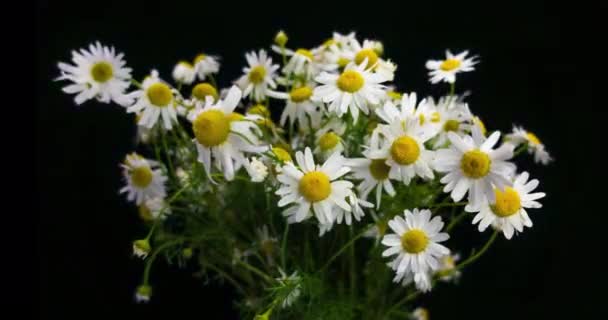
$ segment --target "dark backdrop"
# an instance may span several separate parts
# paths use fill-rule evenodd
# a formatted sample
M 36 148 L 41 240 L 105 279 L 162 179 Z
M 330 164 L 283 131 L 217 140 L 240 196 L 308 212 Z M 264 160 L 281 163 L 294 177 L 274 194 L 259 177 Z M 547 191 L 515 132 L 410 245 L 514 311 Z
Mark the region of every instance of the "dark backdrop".
M 42 319 L 74 315 L 87 316 L 136 316 L 151 319 L 190 315 L 203 319 L 235 319 L 231 306 L 232 291 L 213 283 L 204 285 L 192 276 L 192 269 L 180 270 L 157 264 L 153 273 L 154 296 L 150 305 L 134 305 L 132 292 L 140 280 L 143 264 L 131 256 L 131 241 L 144 234 L 134 207 L 117 194 L 122 182 L 118 164 L 133 147 L 133 118 L 116 105 L 103 105 L 91 101 L 78 108 L 52 79 L 59 74 L 55 62 L 70 60 L 70 51 L 96 40 L 111 44 L 124 54 L 137 79 L 156 67 L 167 80 L 177 59 L 190 59 L 201 50 L 222 56 L 221 86 L 240 75 L 245 50 L 269 46 L 276 31 L 282 27 L 290 37 L 289 46 L 313 46 L 336 31 L 357 31 L 359 38 L 372 38 L 384 41 L 386 55 L 399 65 L 395 83 L 400 91 L 416 91 L 419 95 L 438 94 L 446 88 L 429 85 L 424 64 L 427 59 L 442 57 L 444 49 L 467 50 L 482 57 L 476 71 L 459 77 L 458 88 L 471 88 L 470 107 L 484 120 L 488 129 L 510 130 L 512 123 L 521 124 L 538 134 L 557 161 L 548 167 L 534 166 L 527 160 L 522 165 L 541 181 L 541 190 L 547 193 L 542 210 L 532 210 L 533 227 L 510 241 L 502 240 L 482 260 L 465 270 L 461 286 L 441 286 L 421 302 L 431 309 L 433 319 L 540 319 L 554 312 L 559 319 L 569 310 L 581 315 L 595 313 L 586 290 L 579 290 L 578 284 L 593 282 L 594 277 L 570 267 L 590 263 L 596 256 L 586 257 L 572 241 L 585 226 L 576 217 L 582 206 L 574 200 L 586 197 L 574 179 L 576 144 L 581 134 L 571 124 L 594 117 L 591 80 L 578 75 L 581 68 L 573 54 L 580 46 L 565 45 L 567 39 L 579 37 L 565 22 L 576 18 L 584 24 L 588 21 L 571 7 L 566 15 L 555 5 L 500 6 L 493 3 L 485 6 L 465 6 L 458 1 L 433 5 L 376 3 L 339 5 L 339 10 L 330 10 L 327 3 L 282 2 L 279 10 L 260 4 L 243 5 L 235 1 L 178 3 L 173 0 L 162 4 L 122 2 L 41 1 L 37 11 L 38 42 L 37 147 L 36 166 L 40 215 L 38 246 L 41 286 L 40 299 Z

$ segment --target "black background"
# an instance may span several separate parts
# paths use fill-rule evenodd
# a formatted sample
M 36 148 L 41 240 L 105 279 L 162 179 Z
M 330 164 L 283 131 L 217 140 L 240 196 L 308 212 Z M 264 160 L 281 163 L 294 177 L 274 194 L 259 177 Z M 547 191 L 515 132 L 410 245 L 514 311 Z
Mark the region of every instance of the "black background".
M 536 132 L 557 161 L 548 167 L 534 166 L 527 160 L 519 163 L 541 182 L 540 190 L 547 193 L 542 210 L 530 210 L 534 226 L 508 242 L 501 237 L 493 251 L 465 271 L 461 285 L 436 287 L 431 297 L 424 297 L 420 302 L 431 309 L 432 319 L 515 319 L 561 318 L 573 311 L 578 316 L 595 314 L 601 308 L 591 302 L 596 295 L 584 285 L 601 283 L 604 278 L 598 256 L 606 253 L 591 251 L 591 243 L 601 241 L 599 235 L 584 231 L 605 213 L 581 187 L 594 179 L 590 161 L 581 163 L 580 139 L 606 138 L 601 127 L 591 126 L 582 131 L 577 126 L 606 113 L 595 103 L 591 78 L 582 75 L 582 69 L 605 66 L 605 56 L 581 60 L 578 56 L 589 44 L 580 36 L 606 33 L 587 11 L 560 7 L 553 2 L 510 6 L 495 4 L 465 6 L 458 1 L 441 4 L 348 3 L 329 8 L 327 3 L 292 1 L 276 4 L 192 1 L 187 3 L 117 2 L 41 1 L 37 9 L 37 96 L 36 165 L 40 220 L 37 239 L 40 268 L 40 315 L 43 319 L 76 315 L 92 318 L 122 315 L 157 319 L 190 315 L 203 319 L 233 319 L 230 288 L 211 283 L 204 285 L 192 276 L 192 270 L 180 270 L 158 263 L 153 271 L 154 298 L 149 305 L 134 305 L 133 290 L 139 283 L 143 267 L 141 261 L 131 257 L 131 241 L 145 234 L 134 207 L 117 194 L 122 182 L 118 163 L 134 148 L 134 118 L 119 107 L 90 101 L 77 108 L 71 97 L 60 92 L 62 85 L 51 80 L 58 75 L 56 61 L 70 61 L 70 51 L 98 40 L 123 52 L 137 79 L 156 67 L 166 80 L 176 60 L 190 59 L 201 50 L 223 56 L 219 84 L 226 86 L 240 75 L 246 49 L 268 48 L 276 31 L 282 27 L 290 37 L 288 47 L 310 47 L 331 36 L 331 31 L 357 31 L 358 38 L 374 38 L 384 42 L 386 55 L 399 65 L 395 82 L 401 91 L 416 91 L 419 95 L 440 94 L 447 88 L 428 84 L 424 62 L 430 58 L 441 58 L 445 49 L 469 50 L 482 58 L 475 71 L 458 78 L 458 89 L 473 89 L 469 102 L 472 110 L 482 118 L 489 130 L 509 131 L 513 122 Z

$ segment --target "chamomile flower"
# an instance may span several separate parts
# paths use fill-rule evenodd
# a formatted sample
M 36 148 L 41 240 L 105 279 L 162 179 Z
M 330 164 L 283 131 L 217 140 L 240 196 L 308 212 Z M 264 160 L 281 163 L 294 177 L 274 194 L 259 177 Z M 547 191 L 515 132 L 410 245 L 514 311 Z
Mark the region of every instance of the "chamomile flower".
M 267 177 L 268 173 L 268 169 L 264 163 L 260 161 L 255 157 L 252 157 L 250 162 L 247 160 L 244 164 L 246 170 L 251 178 L 252 182 L 262 182 Z
M 140 217 L 145 221 L 151 221 L 155 220 L 159 218 L 163 219 L 167 215 L 171 214 L 171 210 L 163 198 L 159 197 L 148 199 L 138 206 L 138 210 Z
M 553 160 L 549 153 L 545 150 L 545 146 L 535 134 L 520 127 L 514 127 L 512 133 L 507 135 L 506 138 L 507 141 L 516 145 L 516 146 L 522 143 L 528 143 L 528 151 L 530 154 L 534 154 L 534 161 L 537 163 L 541 163 L 545 166 Z
M 133 255 L 139 258 L 144 259 L 146 258 L 151 251 L 151 247 L 149 242 L 148 239 L 141 239 L 133 242 L 132 248 L 133 250 Z
M 296 155 L 297 168 L 291 161 L 285 164 L 277 178 L 282 185 L 276 192 L 281 198 L 277 206 L 282 207 L 294 203 L 293 209 L 284 211 L 284 215 L 296 222 L 300 222 L 310 217 L 312 211 L 321 224 L 334 222 L 333 209 L 335 205 L 347 211 L 352 211 L 351 205 L 344 199 L 350 194 L 353 184 L 348 181 L 338 179 L 350 171 L 345 165 L 345 158 L 337 153 L 333 155 L 322 165 L 315 164 L 311 150 L 307 147 L 304 152 L 298 151 Z
M 172 129 L 172 123 L 177 121 L 177 114 L 174 101 L 174 91 L 167 83 L 160 79 L 156 70 L 153 70 L 150 76 L 146 77 L 142 84 L 142 88 L 129 94 L 128 96 L 136 99 L 135 103 L 127 108 L 127 112 L 142 113 L 141 118 L 137 124 L 151 128 L 158 122 L 159 118 L 162 118 L 164 128 L 168 130 Z
M 464 51 L 460 54 L 454 55 L 448 50 L 446 50 L 446 60 L 430 60 L 426 62 L 426 68 L 430 70 L 429 74 L 430 78 L 430 82 L 434 84 L 442 81 L 450 83 L 454 83 L 456 80 L 456 73 L 474 71 L 474 65 L 479 62 L 475 60 L 476 56 L 468 58 L 466 58 L 468 51 Z
M 137 154 L 133 153 L 126 156 L 126 160 L 121 166 L 123 169 L 123 175 L 127 185 L 120 190 L 120 193 L 127 193 L 127 200 L 134 201 L 137 205 L 141 205 L 146 200 L 160 197 L 162 198 L 166 197 L 165 182 L 167 178 L 158 167 L 158 162 L 145 159 Z
M 364 233 L 364 237 L 368 238 L 372 238 L 379 242 L 383 238 L 387 231 L 388 227 L 388 220 L 383 217 L 379 217 L 371 210 L 371 215 L 374 221 L 374 225 L 372 226 Z
M 323 72 L 314 79 L 322 85 L 315 88 L 312 100 L 321 101 L 329 104 L 328 111 L 337 114 L 340 118 L 349 110 L 355 122 L 358 118 L 359 110 L 368 115 L 370 106 L 379 104 L 381 100 L 385 95 L 383 82 L 387 80 L 381 75 L 373 73 L 366 69 L 366 63 L 358 65 L 351 64 L 340 74 L 335 74 Z
M 486 138 L 481 134 L 480 128 L 475 125 L 472 129 L 472 136 L 468 135 L 461 137 L 452 132 L 448 132 L 447 136 L 451 143 L 449 149 L 439 149 L 436 154 L 435 170 L 446 173 L 440 181 L 445 185 L 443 191 L 451 193 L 452 199 L 456 202 L 460 201 L 468 191 L 469 197 L 468 208 L 475 208 L 482 203 L 485 196 L 493 200 L 494 192 L 494 187 L 503 188 L 510 184 L 509 176 L 515 168 L 513 164 L 505 161 L 513 157 L 513 144 L 504 144 L 496 149 L 492 149 L 498 141 L 501 133 L 496 131 Z
M 450 254 L 444 256 L 440 261 L 440 267 L 436 273 L 441 281 L 449 282 L 453 281 L 457 281 L 461 277 L 461 273 L 456 267 L 456 262 L 460 260 L 460 254 Z
M 432 284 L 430 271 L 414 272 L 410 270 L 401 273 L 397 273 L 393 279 L 393 283 L 400 283 L 404 287 L 414 283 L 416 287 L 416 289 L 422 292 L 428 292 L 432 289 Z M 399 267 L 393 263 L 389 265 L 394 271 Z
M 380 56 L 382 52 L 378 50 L 377 41 L 365 40 L 361 43 L 355 39 L 351 39 L 351 46 L 352 50 L 347 57 L 348 59 L 358 65 L 360 65 L 365 61 L 367 61 L 367 68 L 375 71 L 376 73 L 381 74 L 386 81 L 392 81 L 394 78 L 394 73 L 396 70 L 396 65 L 392 62 L 383 60 Z
M 429 313 L 429 311 L 425 308 L 419 307 L 415 309 L 412 314 L 413 318 L 413 320 L 430 320 Z
M 373 207 L 373 204 L 357 197 L 356 193 L 351 191 L 347 198 L 352 210 L 345 210 L 338 206 L 334 207 L 335 212 L 334 213 L 336 223 L 340 224 L 344 221 L 347 225 L 351 225 L 353 219 L 359 222 L 365 214 L 363 207 L 368 208 Z
M 275 279 L 280 283 L 281 287 L 282 286 L 281 290 L 283 294 L 282 295 L 281 307 L 286 308 L 292 305 L 295 301 L 301 294 L 301 278 L 295 270 L 289 277 L 283 270 L 279 268 L 279 271 L 281 276 Z
M 194 81 L 196 74 L 193 65 L 186 61 L 179 61 L 175 66 L 172 73 L 173 79 L 177 82 L 190 85 Z
M 432 164 L 434 152 L 426 149 L 424 143 L 432 137 L 432 133 L 420 125 L 416 118 L 407 118 L 404 123 L 398 121 L 394 121 L 388 125 L 379 125 L 377 130 L 383 137 L 382 143 L 379 148 L 369 151 L 369 158 L 374 159 L 386 159 L 385 164 L 390 167 L 389 178 L 399 180 L 408 185 L 415 176 L 418 176 L 425 179 L 434 179 L 434 174 L 432 168 Z
M 260 53 L 252 52 L 246 54 L 246 59 L 248 63 L 248 67 L 243 68 L 244 75 L 236 81 L 237 83 L 242 90 L 245 98 L 251 94 L 254 101 L 262 101 L 267 96 L 269 88 L 274 89 L 277 85 L 274 79 L 276 77 L 275 73 L 279 66 L 272 64 L 272 58 L 268 57 L 266 51 L 262 49 L 258 52 Z
M 218 72 L 220 67 L 219 58 L 215 56 L 203 54 L 200 54 L 195 57 L 194 62 L 194 70 L 196 74 L 201 81 L 205 80 L 207 76 L 211 75 Z
M 412 211 L 404 210 L 405 219 L 399 215 L 387 223 L 394 233 L 388 234 L 383 237 L 382 244 L 388 247 L 382 254 L 383 257 L 398 255 L 392 262 L 393 269 L 399 274 L 410 271 L 416 274 L 424 273 L 430 270 L 437 270 L 440 265 L 438 259 L 445 255 L 449 254 L 449 249 L 439 243 L 449 239 L 449 234 L 440 232 L 444 225 L 440 216 L 436 216 L 431 220 L 431 211 L 427 209 L 419 210 L 417 208 Z
M 526 209 L 533 208 L 541 208 L 542 206 L 537 200 L 544 197 L 545 193 L 540 192 L 530 193 L 538 186 L 539 180 L 535 179 L 528 181 L 529 175 L 527 172 L 523 172 L 513 180 L 513 186 L 507 186 L 502 190 L 494 187 L 494 200 L 489 200 L 482 204 L 477 213 L 473 220 L 473 224 L 479 223 L 478 229 L 482 233 L 489 225 L 493 225 L 504 233 L 505 238 L 511 239 L 515 231 L 522 232 L 524 227 L 532 227 L 532 222 L 528 215 Z
M 273 256 L 277 247 L 278 241 L 276 237 L 271 237 L 268 228 L 265 224 L 263 227 L 256 229 L 257 240 L 257 244 L 259 248 L 259 250 L 263 253 L 267 260 L 268 264 L 273 265 L 274 263 Z
M 376 114 L 385 122 L 389 124 L 398 122 L 404 125 L 409 118 L 413 118 L 417 119 L 419 127 L 424 128 L 428 135 L 433 136 L 438 131 L 437 124 L 439 121 L 439 115 L 434 104 L 432 103 L 428 103 L 426 99 L 418 100 L 415 92 L 410 93 L 398 94 L 399 100 L 398 99 L 399 108 L 394 104 L 393 100 L 389 98 L 382 107 L 375 110 Z
M 101 102 L 106 103 L 113 101 L 120 105 L 126 105 L 130 103 L 130 99 L 124 94 L 125 90 L 130 86 L 131 74 L 131 69 L 126 67 L 122 53 L 116 53 L 114 48 L 103 46 L 98 42 L 89 46 L 89 50 L 83 49 L 79 51 L 72 51 L 72 60 L 75 65 L 72 65 L 61 62 L 57 63 L 62 74 L 55 80 L 67 80 L 74 83 L 64 87 L 63 92 L 70 94 L 76 94 L 74 100 L 77 105 L 94 98 Z
M 284 54 L 290 58 L 282 70 L 285 75 L 293 74 L 303 76 L 307 78 L 311 78 L 319 72 L 319 65 L 317 65 L 315 61 L 319 59 L 319 49 L 310 49 L 300 48 L 294 51 L 286 48 L 282 49 L 278 46 L 273 45 L 272 50 L 280 54 Z
M 135 299 L 137 303 L 145 303 L 149 302 L 152 295 L 152 288 L 148 285 L 141 285 L 137 287 L 135 294 Z
M 452 132 L 462 137 L 471 131 L 473 121 L 475 121 L 471 112 L 467 104 L 460 102 L 458 97 L 451 97 L 444 96 L 436 101 L 430 96 L 426 104 L 428 110 L 432 110 L 432 114 L 427 117 L 429 124 L 435 128 L 437 135 L 433 142 L 433 147 L 438 148 L 442 147 L 448 142 L 447 133 Z M 484 137 L 485 135 L 485 126 L 481 132 Z
M 335 153 L 341 153 L 344 149 L 344 145 L 342 139 L 339 134 L 333 131 L 329 131 L 317 137 L 314 153 L 320 155 L 323 159 L 327 159 L 330 156 Z
M 290 126 L 293 126 L 296 120 L 300 128 L 309 126 L 309 116 L 311 120 L 316 119 L 320 120 L 320 107 L 318 103 L 311 100 L 314 88 L 312 85 L 304 85 L 294 88 L 288 93 L 270 91 L 268 95 L 278 99 L 286 100 L 286 104 L 280 118 L 280 123 L 283 127 L 288 119 Z M 318 126 L 318 123 L 314 123 L 315 127 Z
M 245 116 L 233 112 L 240 101 L 242 93 L 238 87 L 232 86 L 226 98 L 215 103 L 209 96 L 203 108 L 194 109 L 189 118 L 192 122 L 192 126 L 195 137 L 193 140 L 198 151 L 198 161 L 202 163 L 208 175 L 210 174 L 212 163 L 222 172 L 227 180 L 232 180 L 236 171 L 247 161 L 242 152 L 264 152 L 268 147 L 259 146 L 259 128 L 252 121 L 243 121 Z

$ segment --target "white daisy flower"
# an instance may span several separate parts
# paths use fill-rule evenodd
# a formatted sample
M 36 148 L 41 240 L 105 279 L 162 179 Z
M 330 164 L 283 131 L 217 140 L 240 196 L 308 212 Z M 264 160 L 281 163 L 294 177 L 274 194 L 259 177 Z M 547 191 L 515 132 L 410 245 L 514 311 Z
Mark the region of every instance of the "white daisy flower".
M 236 82 L 243 91 L 244 98 L 251 94 L 255 101 L 262 101 L 267 95 L 269 88 L 274 89 L 277 85 L 274 79 L 276 71 L 279 67 L 279 65 L 272 65 L 272 59 L 267 54 L 265 50 L 261 49 L 259 53 L 251 52 L 246 54 L 246 59 L 248 63 L 248 67 L 243 68 L 244 75 L 240 78 Z
M 378 50 L 378 41 L 366 40 L 361 43 L 353 38 L 350 43 L 352 50 L 348 58 L 356 64 L 359 65 L 367 60 L 367 68 L 373 70 L 377 73 L 382 74 L 387 81 L 392 81 L 394 78 L 394 73 L 396 70 L 396 65 L 392 62 L 383 60 L 380 56 L 382 52 Z
M 190 85 L 194 80 L 196 75 L 193 65 L 186 61 L 179 61 L 175 66 L 173 70 L 172 75 L 173 79 L 177 82 Z
M 141 118 L 137 124 L 151 128 L 156 124 L 160 117 L 162 117 L 164 128 L 168 130 L 172 129 L 172 122 L 177 122 L 177 115 L 174 98 L 174 92 L 168 84 L 159 78 L 157 70 L 153 70 L 150 76 L 146 77 L 142 84 L 142 88 L 131 93 L 128 96 L 136 99 L 135 103 L 127 108 L 127 112 L 132 113 L 142 113 Z
M 416 289 L 422 292 L 428 292 L 432 289 L 432 284 L 431 275 L 429 271 L 423 271 L 414 273 L 413 271 L 409 270 L 401 273 L 397 273 L 393 279 L 393 283 L 400 283 L 404 287 L 414 283 L 416 287 Z M 393 263 L 389 265 L 393 270 L 397 270 L 398 266 Z
M 440 259 L 440 268 L 438 269 L 436 274 L 438 275 L 440 280 L 446 282 L 457 281 L 461 276 L 461 272 L 456 269 L 456 262 L 460 260 L 460 254 L 449 254 Z
M 449 239 L 449 234 L 440 232 L 444 225 L 440 216 L 435 216 L 431 221 L 431 211 L 427 209 L 419 210 L 416 208 L 411 211 L 404 209 L 405 219 L 398 215 L 387 223 L 394 233 L 388 234 L 383 237 L 382 244 L 389 247 L 382 254 L 383 257 L 398 255 L 392 262 L 393 269 L 399 274 L 410 271 L 416 274 L 438 269 L 440 265 L 438 259 L 450 253 L 449 249 L 439 243 Z
M 201 81 L 206 79 L 207 76 L 218 72 L 220 67 L 219 58 L 215 56 L 203 54 L 200 54 L 195 57 L 194 62 L 194 69 L 198 77 Z
M 316 62 L 319 59 L 320 49 L 308 49 L 300 48 L 294 51 L 286 48 L 282 49 L 279 46 L 273 45 L 272 50 L 280 54 L 284 54 L 290 58 L 282 70 L 285 75 L 293 74 L 310 78 L 317 74 L 320 69 Z
M 407 118 L 404 123 L 398 121 L 394 121 L 388 125 L 379 125 L 375 130 L 384 137 L 380 149 L 369 150 L 369 158 L 374 159 L 386 159 L 384 163 L 390 167 L 389 176 L 391 179 L 400 180 L 407 186 L 416 175 L 424 179 L 434 179 L 434 174 L 432 168 L 432 164 L 434 152 L 426 149 L 424 143 L 432 137 L 432 133 L 428 130 L 421 126 L 416 118 Z
M 364 234 L 364 237 L 376 239 L 379 242 L 386 233 L 388 228 L 388 222 L 389 221 L 384 218 L 379 217 L 372 211 L 371 210 L 371 215 L 374 221 L 374 225 L 367 230 Z
M 281 302 L 281 307 L 286 308 L 292 305 L 295 301 L 301 294 L 301 278 L 295 270 L 291 275 L 287 276 L 287 275 L 283 270 L 279 268 L 280 277 L 276 279 L 284 288 L 287 292 L 284 296 Z
M 134 201 L 137 205 L 141 205 L 146 200 L 160 197 L 163 198 L 167 195 L 164 184 L 167 178 L 159 168 L 159 164 L 155 161 L 145 159 L 136 153 L 133 153 L 126 156 L 125 163 L 120 165 L 123 169 L 123 175 L 127 185 L 120 190 L 120 193 L 127 193 L 127 200 Z
M 479 223 L 478 229 L 482 233 L 490 224 L 495 224 L 497 228 L 503 232 L 505 238 L 511 239 L 515 231 L 522 232 L 524 227 L 532 227 L 532 222 L 527 213 L 526 208 L 541 208 L 542 206 L 537 200 L 544 197 L 546 193 L 540 192 L 530 193 L 538 186 L 539 182 L 536 178 L 528 182 L 529 174 L 524 172 L 514 179 L 513 186 L 507 186 L 502 190 L 494 187 L 494 200 L 489 200 L 482 204 L 479 210 L 474 211 L 479 211 L 473 220 L 473 224 Z M 466 210 L 471 212 L 474 210 Z
M 425 308 L 419 307 L 415 309 L 412 314 L 413 318 L 413 320 L 430 320 L 429 313 L 427 309 Z
M 257 240 L 257 244 L 260 250 L 266 258 L 268 264 L 273 265 L 274 263 L 273 255 L 277 247 L 278 241 L 276 237 L 271 237 L 269 231 L 268 226 L 264 225 L 263 227 L 256 229 Z
M 95 98 L 100 102 L 109 103 L 111 100 L 120 105 L 126 105 L 130 103 L 130 99 L 124 94 L 125 90 L 130 86 L 131 74 L 131 69 L 126 67 L 122 53 L 116 53 L 114 48 L 103 46 L 98 42 L 89 46 L 89 50 L 82 49 L 78 52 L 72 50 L 72 60 L 75 65 L 72 65 L 61 62 L 57 63 L 62 74 L 54 80 L 67 80 L 74 83 L 64 87 L 63 92 L 70 94 L 77 94 L 74 99 L 76 104 L 79 105 L 88 100 Z
M 430 82 L 434 84 L 442 81 L 450 83 L 454 83 L 456 80 L 456 73 L 474 71 L 474 65 L 478 63 L 475 56 L 467 59 L 468 50 L 454 56 L 449 50 L 446 50 L 446 60 L 430 60 L 426 62 L 426 68 L 430 70 L 429 74 L 430 78 Z
M 348 202 L 353 210 L 348 211 L 336 206 L 334 209 L 335 223 L 340 224 L 344 221 L 347 225 L 351 225 L 353 219 L 359 222 L 365 214 L 362 207 L 370 208 L 374 205 L 362 199 L 359 199 L 355 193 L 351 191 L 348 197 Z
M 152 288 L 148 285 L 141 285 L 137 287 L 135 294 L 135 299 L 137 303 L 145 303 L 149 302 L 152 294 Z
M 153 198 L 145 200 L 142 204 L 139 205 L 138 210 L 140 217 L 145 221 L 151 221 L 155 220 L 159 218 L 164 219 L 168 215 L 172 213 L 170 208 L 163 198 L 157 197 L 158 198 Z
M 320 135 L 316 140 L 316 145 L 313 153 L 320 155 L 323 159 L 327 159 L 330 156 L 335 153 L 341 153 L 344 149 L 344 144 L 339 132 L 332 131 L 328 131 Z
M 545 146 L 535 134 L 520 127 L 514 127 L 511 134 L 506 135 L 506 140 L 516 146 L 522 143 L 528 143 L 528 151 L 530 154 L 534 154 L 534 161 L 541 164 L 546 165 L 554 159 L 550 155 L 545 149 Z
M 350 171 L 345 165 L 345 158 L 337 153 L 333 155 L 322 165 L 315 165 L 311 150 L 307 147 L 304 152 L 298 151 L 296 157 L 297 167 L 291 162 L 285 164 L 282 168 L 282 172 L 277 178 L 282 186 L 274 193 L 281 197 L 278 206 L 283 207 L 291 203 L 295 203 L 291 210 L 287 210 L 283 213 L 290 221 L 300 222 L 310 217 L 312 210 L 321 224 L 326 224 L 334 221 L 333 210 L 334 206 L 338 206 L 347 211 L 353 210 L 345 199 L 350 193 L 353 186 L 351 182 L 338 179 Z
M 450 131 L 447 135 L 451 143 L 449 149 L 440 149 L 436 152 L 435 165 L 435 170 L 446 173 L 440 181 L 445 184 L 443 192 L 451 192 L 452 199 L 456 202 L 460 201 L 468 191 L 469 197 L 468 208 L 477 208 L 486 196 L 493 200 L 495 186 L 501 189 L 510 184 L 509 176 L 515 168 L 513 164 L 505 161 L 513 157 L 513 144 L 504 144 L 496 149 L 492 149 L 498 141 L 501 133 L 496 131 L 487 138 L 482 136 L 479 127 L 474 126 L 472 130 L 472 136 L 468 135 L 461 137 Z
M 389 175 L 391 168 L 390 166 L 386 164 L 387 159 L 371 159 L 368 152 L 364 152 L 365 158 L 354 158 L 348 160 L 348 165 L 352 170 L 352 175 L 354 179 L 363 180 L 357 187 L 360 194 L 363 199 L 367 199 L 371 191 L 375 189 L 376 210 L 380 208 L 382 194 L 384 190 L 389 196 L 393 197 L 396 193 L 392 183 L 391 183 Z M 370 142 L 370 149 L 373 150 L 379 149 L 381 141 L 377 135 L 372 135 Z
M 139 258 L 144 259 L 146 258 L 151 251 L 151 247 L 149 242 L 148 239 L 141 239 L 133 242 L 132 248 L 133 250 L 133 255 Z
M 232 261 L 232 265 L 237 265 L 240 261 L 246 262 L 248 257 L 254 255 L 255 252 L 251 249 L 248 249 L 243 251 L 240 249 L 236 247 L 235 246 L 233 250 Z
M 308 116 L 312 122 L 314 118 L 320 120 L 320 107 L 317 102 L 311 100 L 314 88 L 310 85 L 304 85 L 292 89 L 289 93 L 269 91 L 268 95 L 278 99 L 282 99 L 287 101 L 286 105 L 280 118 L 280 125 L 284 126 L 287 120 L 292 127 L 297 119 L 300 128 L 306 127 L 310 126 Z M 314 127 L 318 126 L 318 123 L 313 123 Z
M 424 99 L 417 101 L 417 96 L 415 92 L 411 92 L 410 94 L 392 94 L 396 97 L 398 97 L 399 108 L 393 103 L 393 99 L 389 96 L 382 107 L 375 110 L 378 116 L 388 124 L 398 122 L 404 125 L 408 118 L 417 118 L 420 127 L 424 127 L 428 135 L 433 136 L 438 130 L 439 114 L 434 104 Z
M 194 139 L 198 152 L 198 161 L 202 163 L 206 172 L 210 176 L 212 161 L 218 169 L 222 171 L 227 180 L 232 180 L 236 171 L 247 161 L 242 152 L 264 152 L 268 147 L 259 146 L 258 134 L 260 135 L 259 129 L 253 121 L 245 121 L 244 116 L 233 112 L 240 101 L 242 92 L 238 87 L 233 86 L 228 93 L 227 97 L 214 104 L 212 99 L 208 97 L 204 107 L 195 109 L 190 115 L 194 134 Z
M 428 123 L 433 126 L 438 134 L 433 142 L 434 148 L 441 148 L 448 142 L 447 133 L 452 132 L 462 137 L 471 131 L 472 125 L 470 124 L 475 121 L 471 112 L 467 104 L 459 102 L 460 98 L 444 96 L 436 101 L 431 97 L 429 97 L 426 104 L 427 110 L 433 113 L 427 116 Z M 481 134 L 485 136 L 485 126 Z
M 365 69 L 366 64 L 355 65 L 351 64 L 340 74 L 334 74 L 323 72 L 314 79 L 322 85 L 315 88 L 312 100 L 321 101 L 329 104 L 328 111 L 336 113 L 341 118 L 349 109 L 354 121 L 358 120 L 359 110 L 368 115 L 370 105 L 377 105 L 385 95 L 383 82 L 387 80 L 381 75 L 373 73 Z
M 260 182 L 264 181 L 268 174 L 268 169 L 264 163 L 260 161 L 256 157 L 252 157 L 250 162 L 249 160 L 244 163 L 246 170 L 251 178 L 252 182 Z

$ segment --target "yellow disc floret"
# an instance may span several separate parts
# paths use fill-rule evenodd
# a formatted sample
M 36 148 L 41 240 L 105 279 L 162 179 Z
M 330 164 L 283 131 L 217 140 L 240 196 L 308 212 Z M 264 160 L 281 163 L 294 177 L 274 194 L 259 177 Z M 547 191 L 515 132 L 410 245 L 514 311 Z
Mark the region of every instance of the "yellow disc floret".
M 338 135 L 333 132 L 328 132 L 323 135 L 320 138 L 319 142 L 319 146 L 322 151 L 326 151 L 331 150 L 339 143 L 340 139 Z
M 419 158 L 420 154 L 420 148 L 418 144 L 414 139 L 409 136 L 401 136 L 395 140 L 392 144 L 390 151 L 392 157 L 394 161 L 401 165 L 409 165 L 415 162 Z
M 460 67 L 461 63 L 461 61 L 457 59 L 447 59 L 443 61 L 440 66 L 440 69 L 444 71 L 451 71 Z
M 284 149 L 280 147 L 274 147 L 273 146 L 272 151 L 277 158 L 284 162 L 288 162 L 292 161 L 292 159 L 289 153 Z
M 440 121 L 441 119 L 440 113 L 435 111 L 435 112 L 432 113 L 430 119 L 431 122 L 436 123 Z
M 541 143 L 541 142 L 537 136 L 534 133 L 528 132 L 527 131 L 526 136 L 527 138 L 530 143 L 534 145 L 540 145 Z
M 173 97 L 171 90 L 168 85 L 161 82 L 156 82 L 148 87 L 146 93 L 150 103 L 158 107 L 164 107 L 168 106 L 171 101 L 172 101 Z
M 348 58 L 344 57 L 340 57 L 337 62 L 338 66 L 341 68 L 343 68 L 347 66 L 350 62 L 350 60 Z
M 476 179 L 481 178 L 487 175 L 490 170 L 491 161 L 489 155 L 479 150 L 472 150 L 463 154 L 460 165 L 462 171 L 467 177 Z
M 307 100 L 312 96 L 313 92 L 311 88 L 307 86 L 297 88 L 293 89 L 290 93 L 290 99 L 294 102 L 298 103 L 303 102 Z
M 329 177 L 325 173 L 318 171 L 312 171 L 305 174 L 301 179 L 299 183 L 299 191 L 307 201 L 312 202 L 316 202 L 321 201 L 325 199 L 330 196 L 331 190 L 331 186 Z
M 106 82 L 112 78 L 113 76 L 113 69 L 111 64 L 107 62 L 98 62 L 93 65 L 90 71 L 91 73 L 92 78 L 97 82 L 102 83 Z
M 143 204 L 138 207 L 138 211 L 140 218 L 144 221 L 150 221 L 154 220 L 150 209 L 144 204 Z
M 219 96 L 218 95 L 217 89 L 212 85 L 208 83 L 199 83 L 193 87 L 192 92 L 192 96 L 199 100 L 204 101 L 206 96 L 210 96 L 214 98 L 214 100 L 217 100 Z
M 259 104 L 252 106 L 246 113 L 258 115 L 264 118 L 268 118 L 270 117 L 270 113 L 269 109 L 265 106 L 261 104 Z
M 367 57 L 367 63 L 366 68 L 374 67 L 378 61 L 378 56 L 376 52 L 374 50 L 370 49 L 363 49 L 358 52 L 355 57 L 355 63 L 358 65 L 362 63 Z
M 263 65 L 259 65 L 257 66 L 252 68 L 249 73 L 248 77 L 250 81 L 254 84 L 257 84 L 262 83 L 266 75 L 266 69 Z
M 315 59 L 314 58 L 313 53 L 309 50 L 301 48 L 299 49 L 297 49 L 295 53 L 306 57 L 311 60 Z
M 362 75 L 358 72 L 354 70 L 346 70 L 341 74 L 337 80 L 337 85 L 339 89 L 346 92 L 353 93 L 359 91 L 363 87 L 364 83 L 364 79 Z
M 456 131 L 458 130 L 460 125 L 459 121 L 451 119 L 445 122 L 443 129 L 447 132 L 452 131 Z
M 132 168 L 130 172 L 131 182 L 133 185 L 139 188 L 144 188 L 148 186 L 152 182 L 153 178 L 153 173 L 149 166 L 139 166 L 138 167 Z
M 425 250 L 429 242 L 429 240 L 425 232 L 419 229 L 411 229 L 403 234 L 401 237 L 401 241 L 402 247 L 405 251 L 411 254 L 416 254 L 421 252 Z
M 206 147 L 212 147 L 217 146 L 225 142 L 229 136 L 231 119 L 228 117 L 220 110 L 212 109 L 200 113 L 193 122 L 193 129 L 195 137 L 200 144 Z
M 512 215 L 516 213 L 520 210 L 521 206 L 521 200 L 519 195 L 516 190 L 510 187 L 506 187 L 504 192 L 497 188 L 495 190 L 495 204 L 491 207 L 493 212 L 500 217 L 507 217 Z
M 204 54 L 200 54 L 196 56 L 194 60 L 194 64 L 196 64 L 201 61 L 203 61 L 206 57 L 206 55 Z
M 370 172 L 373 177 L 377 180 L 385 180 L 387 179 L 389 175 L 390 167 L 385 163 L 387 159 L 373 159 L 369 167 Z

